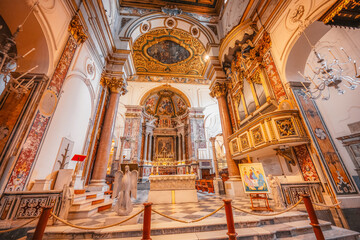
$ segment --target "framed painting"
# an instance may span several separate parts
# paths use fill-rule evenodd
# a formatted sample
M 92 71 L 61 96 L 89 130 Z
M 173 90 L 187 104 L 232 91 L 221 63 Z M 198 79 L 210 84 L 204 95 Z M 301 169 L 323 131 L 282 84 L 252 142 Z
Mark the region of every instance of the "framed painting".
M 243 185 L 245 193 L 268 193 L 270 192 L 269 187 L 264 170 L 262 164 L 263 163 L 241 163 L 243 164 L 239 164 L 239 167 Z

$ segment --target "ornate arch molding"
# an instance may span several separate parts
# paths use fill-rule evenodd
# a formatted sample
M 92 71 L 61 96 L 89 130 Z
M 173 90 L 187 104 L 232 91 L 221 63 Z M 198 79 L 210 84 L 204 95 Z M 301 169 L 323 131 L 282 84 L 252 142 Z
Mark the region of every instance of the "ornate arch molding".
M 220 41 L 209 28 L 201 24 L 195 19 L 189 16 L 183 15 L 178 16 L 174 17 L 170 17 L 164 14 L 160 13 L 152 13 L 139 18 L 132 23 L 128 25 L 128 27 L 120 31 L 119 36 L 121 38 L 131 38 L 134 43 L 137 38 L 143 34 L 144 32 L 140 30 L 143 23 L 149 23 L 150 27 L 147 31 L 159 28 L 166 28 L 165 20 L 169 18 L 173 18 L 178 24 L 174 27 L 190 33 L 191 26 L 194 26 L 199 29 L 199 38 L 204 46 L 206 46 L 209 44 L 216 44 Z
M 152 89 L 151 89 L 144 94 L 140 101 L 139 105 L 143 106 L 144 105 L 147 98 L 151 95 L 162 90 L 168 90 L 173 92 L 179 95 L 186 103 L 189 108 L 191 107 L 191 105 L 189 99 L 183 92 L 176 88 L 172 87 L 169 85 L 161 85 L 163 86 L 156 87 Z

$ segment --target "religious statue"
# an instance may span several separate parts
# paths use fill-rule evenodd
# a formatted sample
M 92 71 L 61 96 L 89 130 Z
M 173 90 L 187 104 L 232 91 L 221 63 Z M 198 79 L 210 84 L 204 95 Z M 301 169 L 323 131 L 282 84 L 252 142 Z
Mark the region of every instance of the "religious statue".
M 285 206 L 283 201 L 282 198 L 280 183 L 278 178 L 274 177 L 270 174 L 269 173 L 268 178 L 270 187 L 272 192 L 273 198 L 275 202 L 275 207 L 278 208 L 284 208 Z
M 115 174 L 114 186 L 113 191 L 113 197 L 117 200 L 114 208 L 115 212 L 119 215 L 129 215 L 133 209 L 133 205 L 131 201 L 131 197 L 136 198 L 137 193 L 137 189 L 138 171 L 134 170 L 130 172 L 128 164 L 125 167 L 125 174 L 119 169 Z

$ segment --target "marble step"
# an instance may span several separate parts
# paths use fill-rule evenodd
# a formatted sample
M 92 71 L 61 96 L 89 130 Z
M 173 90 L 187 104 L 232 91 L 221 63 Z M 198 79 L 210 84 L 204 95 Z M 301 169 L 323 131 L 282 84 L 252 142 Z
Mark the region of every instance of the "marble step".
M 109 202 L 110 198 L 110 196 L 108 195 L 103 195 L 102 197 L 92 198 L 84 200 L 79 200 L 75 202 L 74 200 L 74 202 L 70 208 L 70 211 L 75 211 L 88 208 L 89 207 L 97 204 Z
M 267 229 L 263 226 L 253 227 L 236 228 L 237 235 L 237 239 L 246 240 L 259 240 L 257 239 L 265 240 L 269 239 L 293 240 L 295 239 L 312 240 L 316 239 L 308 220 L 301 221 L 297 221 L 292 224 L 288 225 L 284 223 L 274 224 Z M 92 231 L 86 231 L 75 229 L 60 229 L 49 232 L 47 228 L 43 239 L 110 239 L 118 239 L 137 240 L 141 238 L 142 234 L 142 225 L 138 224 L 136 225 L 129 225 L 119 226 L 107 229 Z M 226 228 L 220 229 L 213 231 L 185 232 L 181 229 L 176 232 L 171 233 L 168 231 L 164 231 L 165 228 L 159 230 L 155 225 L 152 229 L 151 239 L 156 240 L 181 240 L 223 240 L 228 239 Z M 359 233 L 345 229 L 338 228 L 330 225 L 330 223 L 321 220 L 320 225 L 326 239 L 339 240 L 354 240 L 358 239 Z M 31 239 L 33 231 L 28 232 L 28 239 Z
M 111 199 L 108 200 L 108 201 L 93 205 L 85 207 L 81 209 L 75 210 L 70 210 L 68 215 L 68 219 L 79 219 L 86 218 L 90 217 L 96 213 L 99 212 L 109 209 L 112 207 L 113 200 Z
M 100 192 L 86 192 L 82 194 L 75 194 L 74 197 L 74 203 L 79 202 L 86 200 L 100 198 L 104 196 L 104 192 L 98 191 Z

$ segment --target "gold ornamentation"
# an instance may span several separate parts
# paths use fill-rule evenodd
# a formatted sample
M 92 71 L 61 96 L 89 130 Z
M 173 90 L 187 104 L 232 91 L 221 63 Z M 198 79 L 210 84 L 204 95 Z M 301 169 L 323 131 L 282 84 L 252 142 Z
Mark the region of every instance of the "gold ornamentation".
M 262 62 L 262 59 L 265 53 L 270 49 L 271 45 L 271 41 L 270 36 L 268 32 L 264 32 L 264 33 L 261 39 L 256 45 L 256 47 L 250 50 L 250 59 L 253 59 L 259 61 L 257 62 Z
M 305 9 L 304 5 L 298 5 L 297 8 L 292 11 L 290 19 L 293 23 L 295 23 L 299 22 L 303 15 L 304 15 Z
M 133 46 L 133 58 L 137 74 L 156 75 L 165 75 L 195 77 L 202 76 L 206 65 L 204 58 L 205 48 L 201 42 L 186 31 L 174 28 L 175 29 L 156 29 L 148 32 L 137 39 Z M 172 41 L 184 48 L 190 53 L 190 56 L 180 62 L 169 64 L 161 62 L 149 55 L 147 51 L 150 47 L 164 41 Z
M 276 120 L 276 125 L 279 131 L 280 138 L 281 137 L 296 136 L 296 132 L 292 122 L 291 118 L 285 118 L 287 119 L 282 119 Z
M 261 79 L 260 72 L 258 71 L 256 71 L 254 75 L 251 77 L 251 81 L 256 84 L 262 84 Z
M 252 135 L 254 140 L 254 144 L 256 145 L 260 144 L 264 142 L 264 140 L 261 130 L 260 126 L 256 127 L 256 128 L 252 130 Z
M 227 92 L 227 85 L 226 83 L 222 83 L 216 82 L 212 88 L 210 94 L 211 97 L 215 97 L 218 98 L 222 96 L 225 96 Z
M 106 86 L 108 86 L 111 92 L 115 93 L 119 93 L 122 95 L 123 95 L 127 92 L 125 83 L 123 78 L 111 77 L 103 77 L 103 81 L 105 82 Z
M 82 25 L 79 17 L 77 16 L 79 15 L 75 15 L 72 19 L 69 25 L 68 30 L 75 39 L 79 45 L 80 44 L 84 42 L 85 42 L 88 37 L 87 36 L 84 32 L 84 29 Z
M 328 13 L 322 20 L 324 24 L 326 24 L 332 20 L 342 9 L 346 7 L 346 5 L 350 3 L 351 2 L 356 2 L 353 0 L 343 0 L 339 2 L 338 2 L 336 7 L 332 8 L 334 9 Z

